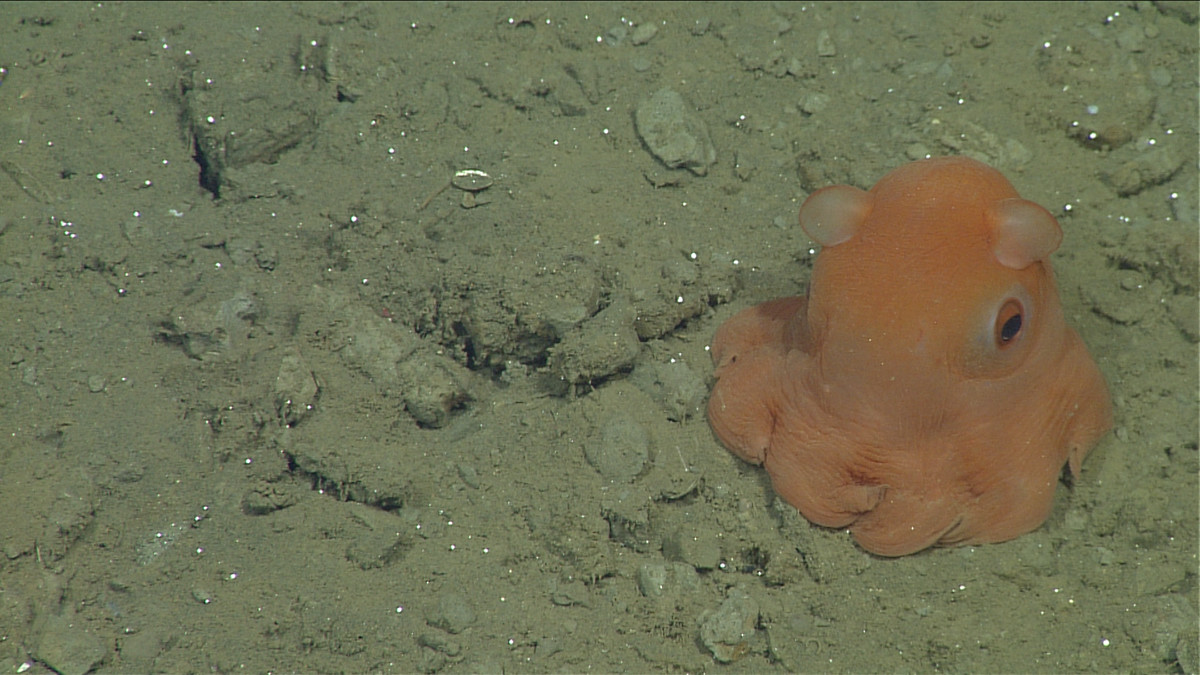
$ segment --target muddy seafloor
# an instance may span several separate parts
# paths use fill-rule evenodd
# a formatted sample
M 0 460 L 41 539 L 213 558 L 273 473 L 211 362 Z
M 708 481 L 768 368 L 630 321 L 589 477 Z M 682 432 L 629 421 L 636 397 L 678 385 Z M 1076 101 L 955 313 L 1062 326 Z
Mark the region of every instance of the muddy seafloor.
M 425 4 L 2 4 L 0 15 L 0 326 L 4 360 L 0 423 L 0 666 L 12 672 L 278 672 L 723 671 L 1194 672 L 1197 668 L 1197 10 L 1194 2 L 1067 4 Z M 765 474 L 722 449 L 702 415 L 713 372 L 706 347 L 720 322 L 756 301 L 804 292 L 813 246 L 795 221 L 803 197 L 832 182 L 868 187 L 891 168 L 919 157 L 958 153 L 985 160 L 1060 218 L 1066 239 L 1054 258 L 1066 314 L 1091 349 L 1113 392 L 1117 428 L 1098 445 L 1043 527 L 1012 542 L 883 559 L 866 554 L 843 532 L 815 528 L 775 498 Z M 634 111 L 666 87 L 686 102 L 680 124 L 700 145 L 651 153 Z

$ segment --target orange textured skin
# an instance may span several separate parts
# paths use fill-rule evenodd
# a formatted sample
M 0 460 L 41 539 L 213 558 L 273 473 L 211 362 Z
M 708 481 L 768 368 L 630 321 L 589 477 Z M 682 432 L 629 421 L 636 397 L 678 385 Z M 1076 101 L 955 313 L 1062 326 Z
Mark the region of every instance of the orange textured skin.
M 868 192 L 840 186 L 815 192 L 801 209 L 801 224 L 824 246 L 816 259 L 807 296 L 779 299 L 741 311 L 720 327 L 711 344 L 717 379 L 707 408 L 711 427 L 724 445 L 744 460 L 765 465 L 775 490 L 812 522 L 828 527 L 849 528 L 862 547 L 878 555 L 899 556 L 932 546 L 1006 541 L 1036 528 L 1047 518 L 1064 464 L 1077 475 L 1084 457 L 1112 425 L 1111 401 L 1104 380 L 1077 333 L 1066 324 L 1048 258 L 1062 237 L 1057 223 L 1044 209 L 1021 199 L 1001 173 L 969 158 L 951 157 L 913 162 L 890 172 Z

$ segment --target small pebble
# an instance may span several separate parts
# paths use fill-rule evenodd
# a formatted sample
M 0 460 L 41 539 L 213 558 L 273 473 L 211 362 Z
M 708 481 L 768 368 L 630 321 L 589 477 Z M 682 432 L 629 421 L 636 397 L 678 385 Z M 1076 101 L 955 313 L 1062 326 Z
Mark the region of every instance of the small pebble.
M 818 56 L 823 57 L 832 57 L 837 55 L 837 49 L 828 30 L 821 30 L 818 34 L 816 43 Z
M 634 30 L 630 38 L 633 45 L 639 46 L 647 44 L 658 32 L 658 27 L 652 23 L 644 23 L 637 26 Z

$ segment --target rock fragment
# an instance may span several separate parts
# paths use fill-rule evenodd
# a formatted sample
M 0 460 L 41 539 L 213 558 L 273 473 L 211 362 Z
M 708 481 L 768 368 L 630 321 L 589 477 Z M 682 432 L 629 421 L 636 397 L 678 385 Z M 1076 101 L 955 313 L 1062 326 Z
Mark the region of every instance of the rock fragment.
M 639 105 L 635 113 L 637 132 L 651 153 L 670 168 L 685 168 L 698 176 L 705 176 L 710 168 L 716 161 L 716 151 L 704 122 L 687 107 L 681 95 L 669 88 L 664 88 Z

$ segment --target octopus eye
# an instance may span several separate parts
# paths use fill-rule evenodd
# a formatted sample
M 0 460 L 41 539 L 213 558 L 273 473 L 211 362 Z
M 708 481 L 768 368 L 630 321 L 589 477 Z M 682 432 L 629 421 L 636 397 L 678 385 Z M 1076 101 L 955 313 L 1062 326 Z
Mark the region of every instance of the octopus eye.
M 1010 298 L 1003 305 L 997 315 L 994 327 L 995 343 L 997 347 L 1002 348 L 1009 346 L 1019 337 L 1023 324 L 1023 307 L 1018 300 Z

